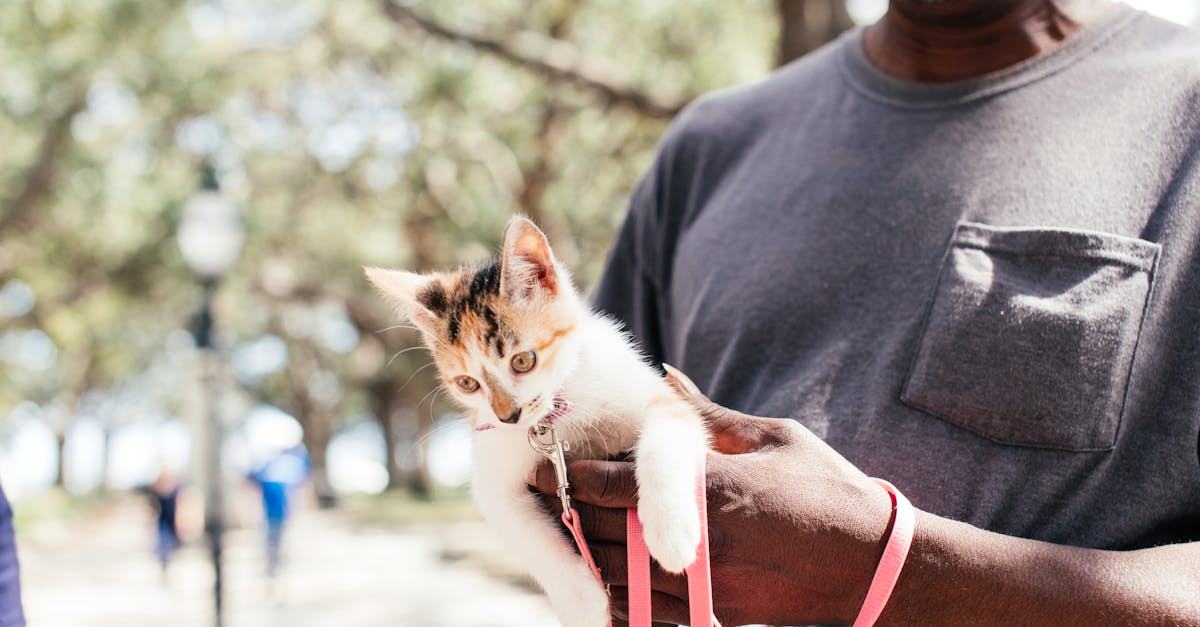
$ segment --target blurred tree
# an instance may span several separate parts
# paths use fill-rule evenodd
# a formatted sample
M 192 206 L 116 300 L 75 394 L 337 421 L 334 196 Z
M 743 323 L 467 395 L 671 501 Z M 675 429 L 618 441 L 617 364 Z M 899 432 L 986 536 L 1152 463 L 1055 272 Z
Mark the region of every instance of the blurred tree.
M 245 211 L 246 251 L 217 298 L 217 318 L 245 395 L 290 411 L 303 425 L 319 490 L 333 494 L 324 478 L 324 447 L 349 415 L 375 415 L 386 437 L 391 486 L 431 494 L 425 449 L 435 417 L 446 410 L 413 329 L 403 328 L 362 280 L 362 264 L 428 270 L 481 260 L 494 253 L 507 216 L 522 211 L 542 224 L 583 287 L 596 278 L 629 193 L 671 116 L 696 95 L 762 77 L 776 61 L 775 49 L 806 50 L 844 25 L 840 2 L 756 0 L 738 5 L 702 0 L 684 6 L 630 0 L 521 2 L 510 0 L 396 2 L 391 0 L 180 0 L 168 2 L 33 0 L 0 4 L 0 114 L 0 286 L 30 286 L 33 307 L 6 309 L 0 291 L 0 346 L 26 346 L 17 354 L 0 354 L 0 416 L 25 399 L 77 413 L 81 397 L 138 391 L 145 404 L 111 412 L 111 427 L 152 413 L 181 413 L 187 371 L 144 375 L 163 369 L 200 296 L 173 240 L 180 209 L 196 188 L 200 161 L 215 163 L 224 189 Z M 269 334 L 287 345 L 286 359 L 279 368 L 247 375 L 236 361 L 239 349 Z
M 777 61 L 779 65 L 785 64 L 815 49 L 837 37 L 841 33 L 855 25 L 846 8 L 844 0 L 776 0 L 776 7 L 780 21 L 780 31 Z

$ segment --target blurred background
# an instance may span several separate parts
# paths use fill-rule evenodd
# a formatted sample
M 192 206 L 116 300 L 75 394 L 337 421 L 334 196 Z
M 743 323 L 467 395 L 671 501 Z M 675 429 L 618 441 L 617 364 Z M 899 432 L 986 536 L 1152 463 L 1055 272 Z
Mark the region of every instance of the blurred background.
M 0 4 L 0 481 L 15 510 L 26 614 L 32 625 L 212 625 L 218 595 L 224 625 L 469 626 L 554 625 L 545 605 L 478 521 L 464 486 L 470 468 L 469 433 L 435 389 L 427 355 L 365 283 L 362 265 L 431 269 L 489 258 L 511 213 L 522 212 L 541 224 L 583 288 L 595 281 L 633 185 L 674 113 L 703 92 L 762 79 L 777 66 L 882 13 L 885 0 L 636 1 L 164 0 L 12 0 Z M 1200 1 L 1146 0 L 1131 4 L 1187 25 L 1200 21 Z

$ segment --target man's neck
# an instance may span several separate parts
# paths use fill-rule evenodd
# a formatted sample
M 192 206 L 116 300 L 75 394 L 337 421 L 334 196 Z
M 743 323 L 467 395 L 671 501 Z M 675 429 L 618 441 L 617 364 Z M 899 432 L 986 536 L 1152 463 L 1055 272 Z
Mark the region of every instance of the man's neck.
M 1107 0 L 891 0 L 886 16 L 866 30 L 864 40 L 866 54 L 873 64 L 887 74 L 907 80 L 935 83 L 970 79 L 1012 66 L 1056 47 L 1093 19 L 1114 6 Z

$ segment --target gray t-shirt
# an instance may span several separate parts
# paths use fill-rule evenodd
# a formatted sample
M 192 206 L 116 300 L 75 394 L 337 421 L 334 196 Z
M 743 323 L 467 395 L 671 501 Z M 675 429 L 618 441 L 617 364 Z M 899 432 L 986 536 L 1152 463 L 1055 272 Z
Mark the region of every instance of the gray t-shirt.
M 624 320 L 652 358 L 681 367 L 714 401 L 752 414 L 797 418 L 869 474 L 891 480 L 921 509 L 1008 534 L 1082 546 L 1121 549 L 1200 539 L 1200 35 L 1121 5 L 1047 54 L 981 79 L 945 85 L 915 84 L 885 76 L 866 59 L 859 30 L 784 68 L 763 83 L 710 96 L 688 108 L 665 137 L 656 161 L 637 189 L 595 298 L 598 307 Z

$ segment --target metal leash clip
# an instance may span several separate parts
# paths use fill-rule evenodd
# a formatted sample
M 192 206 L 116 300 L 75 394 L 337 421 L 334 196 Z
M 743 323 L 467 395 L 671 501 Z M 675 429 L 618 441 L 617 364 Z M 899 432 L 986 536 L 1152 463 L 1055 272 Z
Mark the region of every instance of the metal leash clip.
M 556 492 L 562 503 L 564 513 L 571 511 L 571 499 L 568 493 L 570 485 L 567 476 L 565 453 L 570 451 L 568 442 L 559 438 L 555 427 L 551 424 L 543 424 L 539 423 L 531 427 L 528 432 L 528 440 L 530 445 L 536 452 L 550 460 L 554 468 L 556 477 Z

